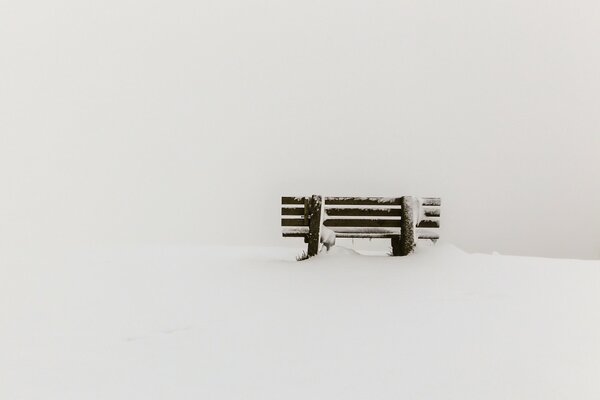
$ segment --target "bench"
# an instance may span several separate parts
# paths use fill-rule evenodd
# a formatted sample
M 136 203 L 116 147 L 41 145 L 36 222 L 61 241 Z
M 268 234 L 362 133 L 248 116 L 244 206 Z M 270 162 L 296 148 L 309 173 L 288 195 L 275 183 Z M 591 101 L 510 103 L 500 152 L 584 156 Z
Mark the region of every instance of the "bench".
M 438 233 L 441 202 L 440 198 L 403 196 L 394 198 L 386 197 L 325 197 L 318 195 L 302 197 L 283 196 L 281 200 L 281 223 L 283 237 L 303 237 L 308 246 L 307 256 L 311 257 L 317 254 L 321 235 L 321 226 L 325 226 L 335 232 L 336 238 L 370 238 L 391 239 L 392 256 L 405 256 L 412 252 L 417 240 L 428 240 L 435 242 L 439 237 Z

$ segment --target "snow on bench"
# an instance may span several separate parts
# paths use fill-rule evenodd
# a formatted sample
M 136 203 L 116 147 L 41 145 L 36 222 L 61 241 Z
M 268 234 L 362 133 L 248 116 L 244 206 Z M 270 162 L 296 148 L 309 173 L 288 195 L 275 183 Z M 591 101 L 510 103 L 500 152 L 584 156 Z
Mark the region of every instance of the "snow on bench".
M 327 233 L 333 231 L 336 238 L 374 238 L 391 239 L 393 256 L 406 256 L 413 250 L 416 239 L 436 241 L 440 237 L 438 233 L 441 203 L 440 198 L 403 196 L 395 198 L 385 197 L 325 197 L 318 195 L 300 197 L 282 196 L 281 224 L 283 237 L 303 237 L 308 246 L 308 258 L 318 254 L 319 241 L 323 241 L 323 230 Z M 331 244 L 327 238 L 324 243 L 328 249 Z

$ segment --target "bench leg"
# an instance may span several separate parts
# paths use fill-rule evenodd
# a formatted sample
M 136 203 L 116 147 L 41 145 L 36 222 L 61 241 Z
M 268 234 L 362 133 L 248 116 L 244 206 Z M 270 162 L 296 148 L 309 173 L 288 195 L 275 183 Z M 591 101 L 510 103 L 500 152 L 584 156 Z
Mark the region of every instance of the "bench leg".
M 321 196 L 313 195 L 310 200 L 309 205 L 309 224 L 308 245 L 308 249 L 307 254 L 309 258 L 318 254 L 318 250 L 320 237 L 321 213 L 322 205 L 322 200 Z
M 408 255 L 413 251 L 415 244 L 413 213 L 413 208 L 414 198 L 410 196 L 403 196 L 401 199 L 401 225 L 400 248 L 399 255 L 404 256 Z
M 392 255 L 395 256 L 400 256 L 401 254 L 401 245 L 400 236 L 395 236 L 391 238 L 392 251 Z

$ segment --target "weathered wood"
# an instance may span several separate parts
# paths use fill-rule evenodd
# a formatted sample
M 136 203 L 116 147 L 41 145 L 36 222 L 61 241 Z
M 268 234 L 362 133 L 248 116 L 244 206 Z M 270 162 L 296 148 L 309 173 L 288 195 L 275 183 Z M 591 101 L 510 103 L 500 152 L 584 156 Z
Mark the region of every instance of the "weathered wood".
M 435 240 L 439 239 L 439 235 L 437 232 L 425 229 L 416 229 L 415 234 L 415 236 L 419 239 L 428 239 Z
M 300 205 L 304 205 L 306 197 L 299 197 L 283 196 L 281 199 L 281 204 L 286 205 L 293 205 L 297 204 Z
M 350 216 L 369 217 L 373 216 L 396 217 L 401 217 L 401 208 L 371 208 L 367 207 L 361 208 L 330 208 L 326 207 L 325 211 L 328 216 Z
M 418 235 L 418 239 L 426 239 L 435 240 L 439 239 L 439 235 L 437 234 L 431 234 L 427 233 L 429 234 L 420 234 Z
M 305 239 L 308 237 L 309 229 L 308 227 L 287 227 L 282 229 L 282 236 L 285 237 L 304 237 Z M 305 242 L 307 242 L 306 239 Z
M 432 197 L 424 198 L 415 198 L 408 196 L 397 198 L 371 197 L 323 197 L 315 195 L 308 197 L 282 197 L 282 236 L 287 237 L 302 237 L 308 245 L 308 256 L 312 257 L 318 253 L 321 223 L 335 232 L 337 238 L 380 238 L 391 239 L 393 255 L 407 255 L 413 251 L 416 240 L 426 240 L 437 241 L 440 236 L 437 232 L 421 228 L 439 228 L 439 222 L 441 199 Z M 423 219 L 415 226 L 414 206 L 421 205 Z
M 330 227 L 401 227 L 401 219 L 327 219 L 324 223 L 325 226 Z
M 303 216 L 305 221 L 309 222 L 309 203 L 310 199 L 306 198 L 304 200 L 304 214 Z M 308 243 L 306 238 L 305 237 L 305 242 Z
M 419 223 L 415 226 L 420 228 L 423 227 L 434 228 L 438 228 L 440 227 L 440 223 L 439 220 L 426 219 L 422 219 L 424 220 L 419 221 Z
M 307 226 L 309 225 L 308 221 L 306 221 L 302 218 L 289 219 L 283 218 L 281 220 L 281 226 Z
M 307 235 L 307 233 L 291 232 L 283 232 L 282 235 L 284 237 L 306 237 Z
M 428 207 L 423 209 L 424 215 L 428 217 L 439 217 L 440 215 L 440 209 L 439 207 L 431 208 Z
M 395 256 L 400 256 L 401 254 L 401 237 L 399 236 L 393 236 L 391 237 L 392 255 Z
M 441 200 L 440 198 L 428 197 L 425 197 L 421 198 L 421 205 L 424 206 L 441 206 Z
M 404 196 L 401 198 L 402 202 L 402 210 L 403 212 L 401 222 L 401 235 L 398 252 L 400 256 L 406 256 L 412 252 L 415 244 L 414 235 L 413 208 L 414 198 L 411 196 Z
M 322 206 L 322 197 L 318 195 L 313 195 L 310 200 L 308 204 L 309 233 L 308 236 L 308 249 L 307 254 L 309 258 L 318 254 L 318 250 L 320 235 L 321 216 Z
M 329 229 L 333 230 L 336 234 L 341 233 L 352 233 L 361 234 L 380 233 L 400 235 L 402 229 L 398 227 L 396 228 L 382 227 L 329 227 Z
M 286 216 L 303 216 L 305 213 L 305 208 L 303 207 L 295 207 L 293 208 L 282 208 L 281 213 L 281 215 Z
M 326 197 L 325 201 L 327 205 L 370 205 L 374 206 L 397 205 L 401 205 L 400 198 L 374 197 Z
M 283 226 L 282 231 L 287 233 L 292 232 L 299 232 L 308 233 L 309 229 L 309 227 L 307 226 L 302 226 L 300 227 L 284 227 Z
M 371 205 L 375 206 L 396 205 L 401 205 L 401 198 L 379 197 L 326 197 L 325 200 L 328 205 Z M 305 201 L 311 198 L 303 196 L 282 196 L 282 200 L 281 204 L 286 205 L 304 205 Z M 423 197 L 421 200 L 421 206 L 441 206 L 441 199 L 436 197 Z
M 393 233 L 387 233 L 375 232 L 371 233 L 357 232 L 336 232 L 336 238 L 387 238 L 391 239 L 396 238 L 400 239 L 400 231 L 397 231 Z M 439 239 L 439 234 L 434 233 L 430 232 L 426 232 L 422 233 L 417 233 L 416 235 L 417 239 L 428 240 L 426 239 L 433 240 Z M 308 229 L 304 232 L 282 232 L 282 237 L 306 237 L 308 234 Z
M 395 234 L 391 234 L 373 233 L 369 234 L 355 233 L 336 233 L 336 238 L 352 238 L 379 239 L 389 239 L 400 236 L 399 233 Z

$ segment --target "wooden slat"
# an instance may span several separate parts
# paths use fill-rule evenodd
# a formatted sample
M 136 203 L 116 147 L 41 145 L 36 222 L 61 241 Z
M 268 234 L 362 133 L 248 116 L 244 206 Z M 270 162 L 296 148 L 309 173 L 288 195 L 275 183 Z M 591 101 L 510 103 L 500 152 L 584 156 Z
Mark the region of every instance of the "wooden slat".
M 353 231 L 352 228 L 337 227 L 332 229 L 336 233 L 336 237 L 341 238 L 353 238 L 372 237 L 391 238 L 400 235 L 400 230 L 371 228 L 369 230 Z M 308 228 L 304 227 L 297 227 L 293 228 L 285 228 L 282 232 L 282 237 L 305 237 L 308 233 Z M 418 234 L 418 239 L 424 239 L 439 238 L 439 234 L 430 232 L 422 232 Z
M 324 223 L 325 226 L 330 227 L 400 227 L 401 221 L 400 219 L 390 219 L 386 220 L 382 219 L 327 219 Z
M 369 227 L 396 228 L 401 228 L 401 219 L 386 219 L 388 220 L 380 219 L 327 219 L 324 223 L 325 226 L 330 227 L 354 227 L 358 228 Z M 304 227 L 308 226 L 308 221 L 302 218 L 281 218 L 281 227 Z M 423 220 L 418 223 L 417 228 L 439 228 L 440 224 L 438 220 Z
M 439 235 L 437 232 L 426 230 L 417 230 L 416 235 L 419 239 L 439 239 Z
M 440 215 L 440 208 L 438 207 L 434 207 L 436 208 L 424 208 L 424 215 L 428 217 L 439 217 Z
M 389 205 L 400 206 L 400 197 L 325 197 L 325 204 L 334 205 L 361 205 L 382 206 Z M 305 196 L 283 196 L 281 199 L 281 204 L 288 205 L 303 205 L 306 198 Z M 443 203 L 439 197 L 421 197 L 421 205 L 426 206 L 431 206 L 438 207 Z
M 363 228 L 359 231 L 353 231 L 352 228 L 344 227 L 332 228 L 336 233 L 336 238 L 391 238 L 400 236 L 400 229 L 373 228 L 367 229 Z M 283 228 L 282 237 L 306 237 L 308 233 L 308 227 L 289 227 Z M 436 240 L 440 238 L 438 233 L 426 230 L 418 230 L 415 236 L 419 239 L 424 240 Z
M 418 228 L 438 228 L 440 227 L 440 223 L 439 220 L 425 219 L 423 220 L 421 220 L 417 225 Z
M 282 210 L 281 215 L 288 216 L 304 216 L 305 212 L 305 208 L 303 207 L 296 207 L 294 208 L 282 208 Z
M 400 205 L 400 198 L 374 197 L 325 197 L 325 205 L 374 205 L 378 206 L 391 205 Z
M 286 227 L 282 228 L 282 236 L 285 237 L 307 237 L 309 232 L 309 228 L 307 227 Z
M 370 208 L 366 207 L 362 208 L 326 208 L 326 212 L 328 216 L 359 216 L 363 217 L 376 216 L 381 216 L 392 217 L 401 215 L 401 209 L 397 208 Z
M 308 233 L 292 232 L 283 232 L 282 235 L 284 237 L 306 237 Z
M 398 233 L 394 234 L 378 233 L 343 233 L 339 232 L 341 233 L 336 233 L 336 238 L 370 238 L 368 239 L 375 238 L 389 238 L 398 237 L 401 235 Z
M 428 197 L 425 197 L 421 198 L 421 205 L 426 206 L 441 206 L 441 200 L 440 198 Z
M 286 233 L 293 233 L 291 232 L 298 233 L 308 233 L 309 231 L 309 227 L 307 226 L 303 226 L 301 227 L 282 227 L 282 231 Z
M 302 218 L 290 219 L 282 218 L 281 221 L 281 226 L 284 227 L 304 226 L 308 226 L 309 225 L 309 221 Z
M 389 238 L 398 237 L 401 235 L 398 233 L 394 234 L 378 233 L 363 233 L 341 232 L 336 233 L 336 238 Z M 435 234 L 431 234 L 426 234 L 417 236 L 419 240 L 439 240 L 439 235 Z M 301 237 L 305 235 L 303 234 L 295 233 L 293 234 L 284 234 L 284 236 L 288 236 Z
M 302 205 L 305 203 L 306 197 L 298 197 L 284 196 L 280 199 L 282 200 L 282 204 L 287 205 L 301 204 Z
M 388 234 L 399 235 L 401 231 L 399 228 L 370 227 L 331 227 L 330 229 L 334 231 L 336 234 L 341 233 L 346 233 L 369 234 L 376 233 L 381 234 Z
M 401 203 L 400 197 L 396 198 L 380 197 L 325 197 L 326 205 L 400 205 Z M 282 204 L 287 205 L 303 205 L 306 199 L 306 196 L 299 196 L 295 197 L 291 196 L 282 196 Z M 441 206 L 441 199 L 434 197 L 422 197 L 420 203 L 424 206 Z

